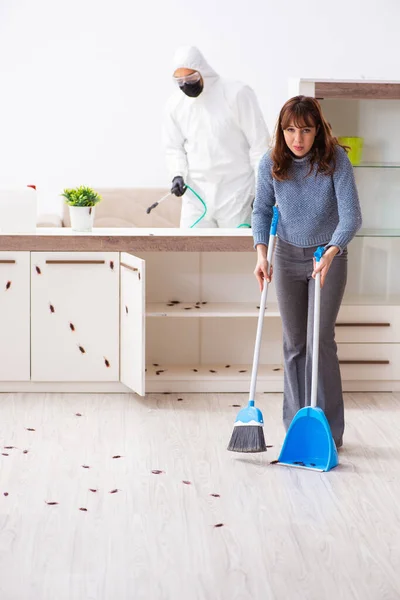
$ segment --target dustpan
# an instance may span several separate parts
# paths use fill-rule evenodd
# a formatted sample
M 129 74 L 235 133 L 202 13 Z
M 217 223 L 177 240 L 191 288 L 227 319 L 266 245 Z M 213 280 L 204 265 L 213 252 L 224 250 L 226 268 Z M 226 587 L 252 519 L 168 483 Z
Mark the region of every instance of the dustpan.
M 313 343 L 312 368 L 311 405 L 300 409 L 293 419 L 287 432 L 281 452 L 277 463 L 287 466 L 304 468 L 324 472 L 330 470 L 338 465 L 338 454 L 328 421 L 322 409 L 317 406 L 318 363 L 319 353 L 320 301 L 321 290 L 320 279 L 320 272 L 316 274 L 315 287 L 314 316 Z M 319 247 L 314 254 L 317 264 L 324 253 L 324 247 Z

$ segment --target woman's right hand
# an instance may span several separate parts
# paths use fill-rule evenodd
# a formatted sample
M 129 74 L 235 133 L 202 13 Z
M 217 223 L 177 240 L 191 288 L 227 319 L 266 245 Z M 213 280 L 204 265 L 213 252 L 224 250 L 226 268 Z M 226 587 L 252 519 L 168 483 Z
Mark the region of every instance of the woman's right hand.
M 262 245 L 257 245 L 257 251 L 258 255 L 256 267 L 254 273 L 259 283 L 260 289 L 261 292 L 263 289 L 265 279 L 269 283 L 271 282 L 273 273 L 272 265 L 269 269 L 267 258 L 267 247 Z

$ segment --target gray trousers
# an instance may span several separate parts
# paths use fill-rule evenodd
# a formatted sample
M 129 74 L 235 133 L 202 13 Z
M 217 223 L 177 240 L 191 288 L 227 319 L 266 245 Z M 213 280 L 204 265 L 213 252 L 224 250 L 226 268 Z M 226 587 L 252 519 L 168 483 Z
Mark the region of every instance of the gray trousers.
M 297 410 L 310 404 L 312 361 L 313 323 L 315 281 L 311 276 L 313 269 L 313 255 L 316 248 L 299 248 L 277 239 L 274 262 L 274 277 L 283 330 L 284 383 L 283 421 L 287 430 Z M 334 257 L 321 292 L 319 368 L 317 403 L 323 410 L 329 422 L 334 440 L 340 446 L 344 429 L 344 409 L 341 380 L 335 338 L 335 324 L 345 288 L 347 276 L 347 248 L 342 254 Z

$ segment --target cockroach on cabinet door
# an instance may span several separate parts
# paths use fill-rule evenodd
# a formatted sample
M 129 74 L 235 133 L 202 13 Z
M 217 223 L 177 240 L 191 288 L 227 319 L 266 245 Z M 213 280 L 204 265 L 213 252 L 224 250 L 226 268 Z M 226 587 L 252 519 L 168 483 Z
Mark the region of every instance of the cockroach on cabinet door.
M 84 354 L 86 353 L 85 349 L 80 345 L 78 345 L 78 347 L 81 353 Z
M 37 274 L 41 275 L 41 268 L 40 270 L 39 266 L 35 266 L 35 271 L 36 269 Z
M 7 281 L 6 286 L 6 290 L 9 290 L 11 286 L 12 282 L 11 281 Z
M 74 327 L 73 323 L 69 323 L 69 326 L 72 332 L 75 332 L 75 325 Z
M 110 260 L 109 265 L 111 270 L 114 270 L 114 262 Z
M 53 305 L 51 304 L 49 304 L 49 308 L 51 313 L 55 313 L 55 309 Z
M 105 366 L 108 368 L 110 367 L 110 363 L 107 359 L 107 358 L 104 357 Z

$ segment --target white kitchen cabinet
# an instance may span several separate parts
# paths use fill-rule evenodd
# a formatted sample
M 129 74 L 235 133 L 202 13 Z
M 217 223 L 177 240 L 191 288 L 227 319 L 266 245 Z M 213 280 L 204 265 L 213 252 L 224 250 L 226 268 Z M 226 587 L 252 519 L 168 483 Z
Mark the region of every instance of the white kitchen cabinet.
M 11 252 L 0 252 L 0 381 L 29 381 L 30 375 L 30 252 Z
M 106 382 L 119 381 L 119 252 L 78 253 L 72 252 L 31 252 L 31 365 L 32 381 L 41 382 Z

